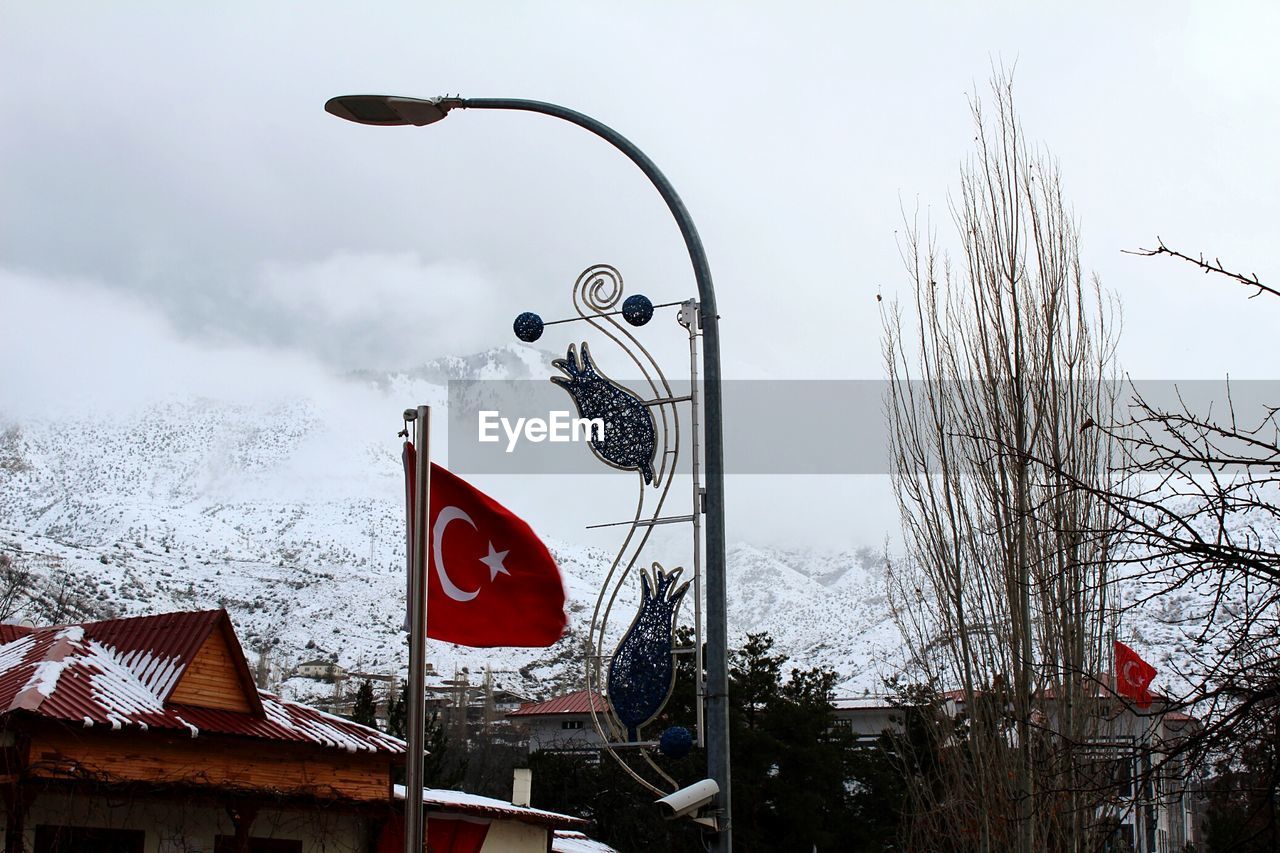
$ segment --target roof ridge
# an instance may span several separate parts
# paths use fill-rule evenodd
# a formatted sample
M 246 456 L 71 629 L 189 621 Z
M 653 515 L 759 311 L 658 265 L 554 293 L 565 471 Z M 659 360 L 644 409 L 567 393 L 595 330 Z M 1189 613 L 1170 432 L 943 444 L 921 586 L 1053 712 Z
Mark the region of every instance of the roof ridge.
M 132 615 L 126 615 L 69 624 L 78 625 L 85 627 L 124 622 L 133 622 L 145 620 L 156 620 L 175 617 L 183 617 L 212 616 L 225 612 L 225 608 L 213 608 L 205 610 L 178 610 Z
M 507 716 L 530 716 L 544 714 L 579 714 L 604 711 L 607 706 L 607 701 L 601 692 L 589 689 L 581 689 L 570 693 L 557 695 L 544 700 L 523 703 L 515 710 L 508 712 Z

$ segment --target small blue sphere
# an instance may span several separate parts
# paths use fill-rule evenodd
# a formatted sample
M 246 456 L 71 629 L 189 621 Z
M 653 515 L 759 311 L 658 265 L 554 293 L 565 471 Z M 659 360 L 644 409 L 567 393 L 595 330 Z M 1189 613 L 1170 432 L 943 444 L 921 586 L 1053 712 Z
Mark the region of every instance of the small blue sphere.
M 624 299 L 622 310 L 623 318 L 630 324 L 634 326 L 643 326 L 653 317 L 654 307 L 651 301 L 645 296 L 637 294 Z
M 517 317 L 512 325 L 516 337 L 522 341 L 529 343 L 536 341 L 543 335 L 544 323 L 540 316 L 532 312 L 524 312 Z
M 662 753 L 672 758 L 681 758 L 690 753 L 693 743 L 692 735 L 689 730 L 680 726 L 672 726 L 663 731 L 659 740 L 659 746 Z

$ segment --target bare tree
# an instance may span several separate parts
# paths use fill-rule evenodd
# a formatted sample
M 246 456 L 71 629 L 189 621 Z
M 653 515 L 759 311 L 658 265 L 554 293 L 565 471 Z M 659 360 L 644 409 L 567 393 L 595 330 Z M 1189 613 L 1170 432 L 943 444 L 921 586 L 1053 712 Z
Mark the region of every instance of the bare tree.
M 1107 490 L 1111 437 L 1089 425 L 1111 421 L 1113 368 L 1115 305 L 1081 269 L 1077 226 L 1064 199 L 1056 163 L 1027 144 L 1015 114 L 1010 80 L 997 74 L 988 105 L 971 100 L 978 149 L 966 165 L 951 210 L 960 242 L 956 259 L 938 250 L 935 234 L 910 222 L 902 250 L 914 290 L 912 303 L 887 307 L 883 314 L 893 481 L 902 512 L 908 557 L 890 568 L 891 600 L 911 664 L 909 678 L 958 692 L 967 712 L 962 731 L 935 727 L 936 772 L 928 779 L 917 773 L 908 843 L 913 850 L 1091 850 L 1103 792 L 1084 784 L 1073 747 L 1089 742 L 1098 724 L 1093 680 L 1109 659 L 1107 596 L 1111 556 L 1107 503 L 1067 483 L 1086 482 Z M 962 733 L 966 748 L 948 749 Z M 1053 470 L 1036 463 L 1052 458 Z
M 1169 673 L 1180 687 L 1171 706 L 1191 712 L 1200 723 L 1175 743 L 1158 745 L 1147 763 L 1156 777 L 1172 778 L 1163 768 L 1174 765 L 1214 768 L 1213 789 L 1234 801 L 1237 812 L 1229 829 L 1218 832 L 1223 849 L 1270 850 L 1280 843 L 1280 682 L 1280 410 L 1273 399 L 1244 400 L 1228 382 L 1216 408 L 1188 401 L 1181 393 L 1172 403 L 1156 403 L 1134 389 L 1124 417 L 1114 422 L 1099 419 L 1093 430 L 1107 436 L 1116 448 L 1115 469 L 1124 486 L 1077 477 L 1046 456 L 1036 460 L 1051 477 L 1058 477 L 1086 498 L 1107 505 L 1109 533 L 1117 543 L 1115 565 L 1135 591 L 1128 607 L 1160 607 L 1167 622 L 1181 629 L 1181 662 Z M 1230 271 L 1218 260 L 1184 254 L 1159 241 L 1156 249 L 1143 249 L 1134 254 L 1174 257 L 1253 289 L 1251 297 L 1280 294 L 1255 275 Z
M 94 581 L 61 568 L 61 560 L 55 559 L 49 564 L 42 577 L 33 580 L 26 610 L 38 624 L 65 624 L 99 618 L 111 618 L 114 614 L 112 608 L 100 601 Z
M 33 583 L 32 575 L 28 567 L 20 561 L 14 559 L 7 553 L 0 552 L 0 621 L 7 620 L 22 610 L 29 600 Z

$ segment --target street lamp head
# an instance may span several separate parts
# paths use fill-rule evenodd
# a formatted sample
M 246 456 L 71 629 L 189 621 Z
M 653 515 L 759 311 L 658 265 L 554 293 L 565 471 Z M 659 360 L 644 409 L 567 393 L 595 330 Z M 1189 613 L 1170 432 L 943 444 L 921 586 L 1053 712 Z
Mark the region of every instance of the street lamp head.
M 426 125 L 443 119 L 451 108 L 460 105 L 460 98 L 443 98 L 423 99 L 376 95 L 349 95 L 332 98 L 324 104 L 326 111 L 340 118 L 358 123 L 377 126 Z

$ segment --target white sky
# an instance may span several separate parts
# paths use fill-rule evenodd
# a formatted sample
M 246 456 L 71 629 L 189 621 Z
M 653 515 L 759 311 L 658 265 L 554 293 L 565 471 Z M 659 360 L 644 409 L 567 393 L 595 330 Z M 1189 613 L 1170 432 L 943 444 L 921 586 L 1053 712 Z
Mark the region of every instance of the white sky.
M 470 352 L 510 341 L 510 318 L 526 309 L 561 315 L 576 272 L 600 260 L 620 266 L 631 289 L 664 301 L 693 294 L 679 233 L 654 190 L 620 154 L 582 130 L 542 116 L 463 111 L 430 128 L 370 129 L 333 119 L 321 109 L 328 96 L 359 92 L 537 98 L 593 114 L 637 142 L 670 177 L 699 225 L 717 282 L 727 376 L 880 378 L 878 291 L 891 296 L 906 286 L 895 241 L 903 207 L 935 210 L 947 242 L 946 198 L 972 140 L 965 94 L 983 90 L 992 62 L 1013 66 L 1024 129 L 1056 154 L 1083 229 L 1085 262 L 1124 303 L 1123 364 L 1137 378 L 1274 378 L 1273 339 L 1280 306 L 1167 259 L 1137 259 L 1121 251 L 1164 240 L 1280 283 L 1280 63 L 1274 50 L 1280 7 L 1269 3 L 1073 3 L 1070 13 L 1035 3 L 796 3 L 516 3 L 223 2 L 218 4 L 12 0 L 0 8 L 0 206 L 0 409 L 22 411 L 92 390 L 125 399 L 175 384 L 198 393 L 246 384 L 263 393 L 355 367 L 404 367 L 440 354 Z

